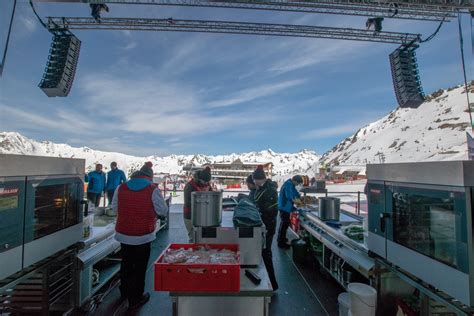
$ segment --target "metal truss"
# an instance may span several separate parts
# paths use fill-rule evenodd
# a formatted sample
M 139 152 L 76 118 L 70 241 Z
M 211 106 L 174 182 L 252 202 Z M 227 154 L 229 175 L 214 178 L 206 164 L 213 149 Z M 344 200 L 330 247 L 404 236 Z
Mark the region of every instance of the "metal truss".
M 187 20 L 163 19 L 119 18 L 102 18 L 99 22 L 92 18 L 68 17 L 48 17 L 48 28 L 52 31 L 64 29 L 127 30 L 160 31 L 191 32 L 200 32 L 234 34 L 261 35 L 333 39 L 378 42 L 404 45 L 414 43 L 421 39 L 421 35 L 417 34 L 393 32 L 375 32 L 371 30 L 346 28 L 277 24 L 232 22 L 218 21 Z
M 225 8 L 282 11 L 312 13 L 369 16 L 376 16 L 390 18 L 437 21 L 454 17 L 458 10 L 464 12 L 468 12 L 474 9 L 474 0 L 394 0 L 390 1 L 382 0 L 308 0 L 298 1 L 276 0 L 263 1 L 261 0 L 34 0 L 38 2 L 61 2 L 94 3 L 133 4 L 158 5 L 183 6 Z

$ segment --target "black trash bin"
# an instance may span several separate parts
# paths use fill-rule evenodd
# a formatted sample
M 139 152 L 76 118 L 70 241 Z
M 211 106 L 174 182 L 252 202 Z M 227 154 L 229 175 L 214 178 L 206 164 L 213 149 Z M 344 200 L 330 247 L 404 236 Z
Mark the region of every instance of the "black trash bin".
M 296 263 L 303 263 L 306 261 L 308 254 L 309 249 L 308 244 L 305 240 L 301 239 L 296 239 L 291 242 L 292 248 L 292 253 L 293 261 Z

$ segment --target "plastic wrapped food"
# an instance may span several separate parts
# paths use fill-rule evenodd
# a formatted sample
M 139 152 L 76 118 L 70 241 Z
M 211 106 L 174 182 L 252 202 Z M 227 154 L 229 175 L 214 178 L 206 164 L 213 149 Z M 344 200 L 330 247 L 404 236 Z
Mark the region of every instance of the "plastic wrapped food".
M 308 195 L 304 197 L 303 198 L 303 202 L 306 204 L 317 204 L 318 202 L 318 198 L 314 196 L 310 196 Z
M 219 250 L 217 249 L 210 249 L 207 247 L 200 247 L 197 250 L 180 248 L 181 249 L 170 249 L 165 253 L 163 258 L 163 262 L 168 263 L 200 264 L 234 264 L 239 263 L 238 256 L 236 252 L 226 249 Z
M 345 235 L 354 240 L 360 242 L 362 242 L 364 239 L 363 232 L 364 234 L 364 228 L 360 225 L 359 225 L 352 224 L 348 226 L 343 228 L 343 231 Z

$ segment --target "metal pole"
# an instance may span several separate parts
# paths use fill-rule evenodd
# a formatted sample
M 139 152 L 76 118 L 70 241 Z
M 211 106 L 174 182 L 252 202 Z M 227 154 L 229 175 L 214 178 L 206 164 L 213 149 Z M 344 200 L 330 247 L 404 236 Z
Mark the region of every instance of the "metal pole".
M 357 200 L 357 206 L 356 211 L 357 215 L 360 215 L 360 191 L 358 191 L 357 194 L 358 195 Z

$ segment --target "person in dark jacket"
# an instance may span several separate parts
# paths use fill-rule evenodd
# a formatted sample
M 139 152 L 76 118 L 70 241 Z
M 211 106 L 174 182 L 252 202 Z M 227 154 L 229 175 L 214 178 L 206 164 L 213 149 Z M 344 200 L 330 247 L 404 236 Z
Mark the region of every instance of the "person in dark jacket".
M 166 218 L 168 207 L 158 186 L 152 182 L 153 174 L 152 166 L 151 162 L 147 162 L 138 172 L 135 172 L 129 181 L 118 186 L 114 194 L 111 206 L 117 212 L 117 218 L 115 238 L 121 245 L 122 260 L 121 262 L 120 277 L 121 281 L 120 290 L 123 299 L 128 299 L 129 309 L 133 310 L 137 309 L 148 301 L 150 297 L 150 293 L 144 293 L 146 271 L 151 249 L 151 243 L 156 237 L 155 231 L 157 218 Z
M 260 213 L 263 222 L 266 228 L 266 232 L 264 249 L 262 251 L 262 257 L 270 279 L 274 291 L 278 290 L 278 284 L 275 276 L 272 258 L 272 242 L 276 227 L 278 210 L 277 205 L 278 195 L 276 182 L 266 178 L 266 175 L 263 169 L 263 166 L 259 165 L 253 174 L 252 177 L 256 187 L 254 198 L 255 203 Z
M 280 218 L 281 220 L 277 239 L 279 247 L 288 249 L 291 246 L 286 242 L 288 241 L 286 237 L 287 230 L 290 224 L 290 216 L 291 212 L 295 211 L 294 202 L 298 199 L 302 199 L 298 189 L 303 183 L 303 179 L 300 175 L 296 175 L 284 182 L 278 197 L 278 208 L 280 212 Z
M 100 206 L 99 205 L 102 194 L 105 190 L 106 178 L 105 174 L 102 170 L 103 167 L 102 164 L 96 164 L 96 167 L 94 171 L 88 173 L 87 178 L 88 183 L 87 190 L 87 199 L 96 207 Z
M 205 169 L 197 171 L 191 180 L 185 185 L 184 192 L 184 197 L 183 216 L 186 229 L 187 229 L 189 241 L 191 242 L 193 241 L 192 234 L 191 207 L 191 196 L 192 192 L 199 191 L 212 191 L 212 188 L 210 184 L 211 176 L 211 171 L 210 167 L 206 167 Z
M 122 170 L 118 169 L 117 164 L 116 162 L 112 162 L 110 165 L 111 170 L 107 173 L 107 177 L 106 188 L 108 201 L 109 205 L 111 204 L 115 190 L 121 184 L 127 182 L 125 174 Z

